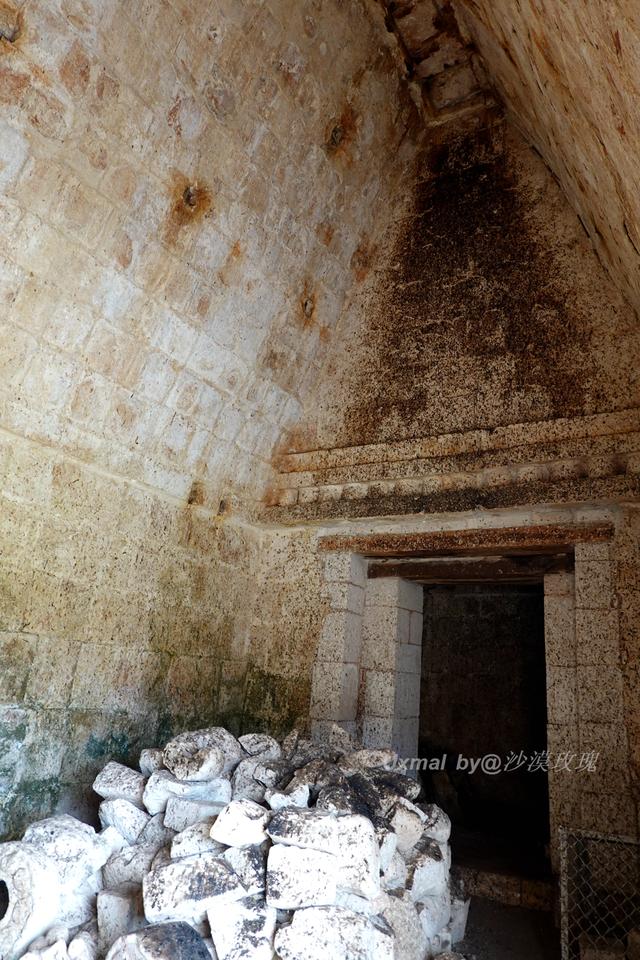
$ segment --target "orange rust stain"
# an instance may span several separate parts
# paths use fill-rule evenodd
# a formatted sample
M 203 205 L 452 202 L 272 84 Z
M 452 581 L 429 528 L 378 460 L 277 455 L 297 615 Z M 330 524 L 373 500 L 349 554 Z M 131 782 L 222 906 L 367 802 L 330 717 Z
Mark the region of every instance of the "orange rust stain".
M 374 251 L 369 242 L 367 236 L 363 238 L 352 256 L 350 264 L 355 277 L 358 282 L 362 282 L 367 276 L 372 265 Z
M 174 183 L 172 191 L 173 200 L 165 227 L 165 242 L 174 243 L 182 230 L 200 222 L 207 217 L 213 207 L 213 200 L 209 190 L 206 186 L 197 180 L 192 182 L 179 173 L 174 176 Z
M 67 90 L 74 95 L 82 95 L 86 90 L 90 80 L 90 62 L 79 43 L 76 40 L 59 68 L 60 79 Z
M 182 102 L 179 96 L 177 97 L 167 116 L 168 123 L 171 128 L 175 130 L 176 135 L 181 139 L 182 131 L 182 127 L 179 118 L 180 107 Z
M 133 247 L 131 239 L 127 234 L 122 234 L 117 243 L 115 251 L 115 259 L 122 269 L 127 269 L 131 264 L 133 256 Z
M 325 246 L 329 246 L 335 234 L 335 228 L 330 222 L 321 222 L 316 228 L 316 234 Z
M 193 505 L 200 506 L 204 504 L 206 498 L 205 495 L 205 488 L 201 481 L 194 480 L 191 486 L 187 499 L 188 505 Z
M 321 342 L 326 344 L 330 342 L 332 334 L 331 329 L 325 325 L 322 325 L 319 330 L 319 338 Z
M 21 102 L 23 96 L 30 84 L 30 79 L 28 74 L 16 73 L 9 69 L 5 68 L 0 68 L 0 102 L 7 103 L 12 103 Z
M 218 272 L 218 278 L 223 285 L 228 285 L 233 266 L 241 260 L 243 256 L 243 250 L 239 241 L 235 241 L 228 253 L 224 264 Z
M 119 82 L 103 71 L 96 80 L 96 93 L 98 100 L 102 101 L 107 100 L 112 100 L 117 97 L 119 90 Z

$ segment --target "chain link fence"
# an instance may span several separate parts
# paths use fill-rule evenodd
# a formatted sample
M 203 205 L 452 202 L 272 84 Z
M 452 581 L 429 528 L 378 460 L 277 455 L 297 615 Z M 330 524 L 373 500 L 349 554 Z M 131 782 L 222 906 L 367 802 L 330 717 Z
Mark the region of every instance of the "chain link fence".
M 561 870 L 560 881 L 562 960 L 640 960 L 640 841 L 564 830 L 560 831 Z

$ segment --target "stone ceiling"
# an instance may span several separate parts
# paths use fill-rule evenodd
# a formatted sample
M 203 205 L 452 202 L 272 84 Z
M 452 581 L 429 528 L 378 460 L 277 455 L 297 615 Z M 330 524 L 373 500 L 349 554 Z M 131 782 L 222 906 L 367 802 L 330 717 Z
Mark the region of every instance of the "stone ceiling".
M 640 7 L 635 0 L 588 0 L 565 0 L 454 0 L 458 21 L 468 29 L 496 87 L 515 122 L 553 170 L 605 264 L 637 311 L 640 307 L 640 112 Z M 414 17 L 425 5 L 425 0 L 405 5 L 407 17 Z

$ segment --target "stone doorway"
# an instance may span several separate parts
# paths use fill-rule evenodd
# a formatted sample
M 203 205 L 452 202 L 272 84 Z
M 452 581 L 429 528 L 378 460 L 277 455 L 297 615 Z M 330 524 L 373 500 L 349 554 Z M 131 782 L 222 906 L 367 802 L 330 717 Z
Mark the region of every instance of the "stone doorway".
M 534 878 L 550 876 L 546 685 L 543 584 L 498 583 L 425 585 L 420 716 L 419 755 L 426 762 L 420 773 L 426 792 L 451 816 L 455 841 L 453 848 L 457 864 L 487 871 L 496 870 Z

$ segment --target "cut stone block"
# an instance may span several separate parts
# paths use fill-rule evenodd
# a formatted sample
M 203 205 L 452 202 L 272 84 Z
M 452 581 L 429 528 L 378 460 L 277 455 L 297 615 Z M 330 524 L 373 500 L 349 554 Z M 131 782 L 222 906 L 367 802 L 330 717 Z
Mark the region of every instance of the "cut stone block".
M 451 834 L 451 821 L 447 814 L 439 807 L 435 804 L 429 804 L 422 807 L 423 812 L 426 816 L 423 826 L 423 835 L 436 841 L 440 844 L 445 844 L 449 841 Z
M 276 925 L 277 911 L 268 906 L 261 897 L 250 897 L 235 902 L 216 905 L 207 912 L 213 941 L 219 960 L 272 960 L 274 947 L 273 943 Z
M 401 798 L 395 805 L 391 818 L 391 825 L 397 836 L 397 848 L 404 856 L 410 853 L 422 835 L 426 818 L 422 811 L 411 802 Z
M 142 749 L 139 760 L 139 766 L 143 776 L 148 777 L 153 773 L 163 768 L 164 763 L 163 758 L 163 751 L 160 749 Z
M 122 887 L 116 890 L 101 891 L 97 897 L 97 911 L 99 938 L 98 943 L 100 952 L 106 954 L 116 940 L 143 927 L 146 923 L 143 910 L 141 891 L 139 887 Z
M 447 887 L 448 877 L 448 867 L 438 844 L 434 841 L 426 841 L 423 849 L 412 855 L 408 862 L 408 881 L 407 885 L 414 902 L 424 902 L 427 897 L 437 897 L 443 895 Z
M 308 807 L 310 795 L 310 789 L 308 784 L 300 784 L 292 789 L 290 793 L 286 793 L 276 790 L 270 788 L 266 788 L 265 795 L 265 799 L 269 806 L 274 812 L 289 807 L 305 808 Z
M 208 853 L 221 856 L 227 848 L 211 838 L 210 834 L 213 818 L 207 820 L 190 825 L 174 837 L 171 844 L 171 858 L 176 859 Z
M 245 753 L 252 757 L 259 756 L 265 759 L 280 759 L 282 756 L 282 749 L 277 741 L 272 737 L 266 734 L 254 733 L 241 736 L 238 740 Z
M 469 899 L 464 900 L 462 899 L 454 898 L 451 903 L 450 927 L 452 943 L 454 946 L 465 938 L 467 924 L 471 900 Z M 632 956 L 628 949 L 628 960 L 640 960 L 640 951 L 637 956 Z
M 207 910 L 218 902 L 241 899 L 246 896 L 246 892 L 235 874 L 226 863 L 211 853 L 180 860 L 174 860 L 164 866 L 155 867 L 143 880 L 143 898 L 145 915 L 151 924 L 168 920 L 184 920 L 188 922 L 202 922 L 206 917 Z
M 398 851 L 392 857 L 387 867 L 383 872 L 383 885 L 386 891 L 391 891 L 404 889 L 406 885 L 408 874 L 408 869 L 405 860 Z
M 177 780 L 169 770 L 160 770 L 150 776 L 144 791 L 144 804 L 149 813 L 153 815 L 166 811 L 168 800 L 172 797 L 199 800 L 210 803 L 228 803 L 231 798 L 231 784 L 226 778 L 217 778 L 203 782 L 182 782 Z
M 35 846 L 22 843 L 5 843 L 0 846 L 0 878 L 6 886 L 6 909 L 0 924 L 0 956 L 5 960 L 15 960 L 23 954 L 28 946 L 54 923 L 60 910 L 60 879 L 54 862 Z
M 336 823 L 340 869 L 338 880 L 339 889 L 355 895 L 371 899 L 380 893 L 380 854 L 374 827 L 370 820 L 362 816 L 353 815 L 339 818 Z
M 249 896 L 264 895 L 266 887 L 266 876 L 268 844 L 264 843 L 260 845 L 237 847 L 230 847 L 222 854 L 222 858 L 235 872 Z
M 248 846 L 262 843 L 266 838 L 265 827 L 271 815 L 263 807 L 251 800 L 237 800 L 229 803 L 217 818 L 211 829 L 211 837 L 221 843 L 231 846 Z
M 250 799 L 256 802 L 260 803 L 264 800 L 266 788 L 264 784 L 256 781 L 255 776 L 256 769 L 261 762 L 261 758 L 256 757 L 252 757 L 241 761 L 236 768 L 232 776 L 232 799 Z
M 425 896 L 423 900 L 417 904 L 418 913 L 423 932 L 430 941 L 443 930 L 449 924 L 452 906 L 449 890 L 445 890 L 437 896 Z
M 373 918 L 339 907 L 319 907 L 297 910 L 290 925 L 282 928 L 276 933 L 275 940 L 276 951 L 281 960 L 378 960 L 393 960 L 394 953 L 392 932 L 387 924 L 377 918 Z
M 107 956 L 106 960 L 211 960 L 210 954 L 200 935 L 185 922 L 165 923 L 149 927 L 120 939 L 114 945 Z
M 79 821 L 68 815 L 58 815 L 32 824 L 26 830 L 22 842 L 38 850 L 46 857 L 54 861 L 58 877 L 58 884 L 73 890 L 103 866 L 111 854 L 116 838 L 110 833 L 106 836 L 99 834 L 90 826 Z
M 315 810 L 303 810 L 289 807 L 276 812 L 273 816 L 267 828 L 267 833 L 275 844 L 283 844 L 323 851 L 337 855 L 339 851 L 338 820 L 331 814 Z
M 97 960 L 98 954 L 98 941 L 97 926 L 93 926 L 89 929 L 83 930 L 72 939 L 67 948 L 69 960 Z
M 165 765 L 178 780 L 210 780 L 222 773 L 230 774 L 246 754 L 234 736 L 222 727 L 214 727 L 196 731 L 184 733 L 169 741 L 164 750 L 163 756 Z
M 340 866 L 338 858 L 329 853 L 278 844 L 270 848 L 267 865 L 267 904 L 279 909 L 294 910 L 310 906 L 330 905 L 335 903 L 337 890 L 336 882 Z
M 164 818 L 165 826 L 176 832 L 180 832 L 197 823 L 207 821 L 213 822 L 214 818 L 225 809 L 226 803 L 213 803 L 192 799 L 176 797 L 172 797 L 168 800 Z
M 114 800 L 119 799 L 128 801 L 141 809 L 143 808 L 143 796 L 146 780 L 142 774 L 119 763 L 109 762 L 96 778 L 93 784 L 93 790 L 101 797 L 106 800 Z
M 394 955 L 397 960 L 424 960 L 425 955 L 430 956 L 427 950 L 429 943 L 423 932 L 416 907 L 408 894 L 404 892 L 403 896 L 387 896 L 380 910 L 381 914 L 395 934 Z
M 116 799 L 103 801 L 100 805 L 98 813 L 101 825 L 105 828 L 111 826 L 115 828 L 130 844 L 135 844 L 141 833 L 151 818 L 148 814 L 127 800 Z

